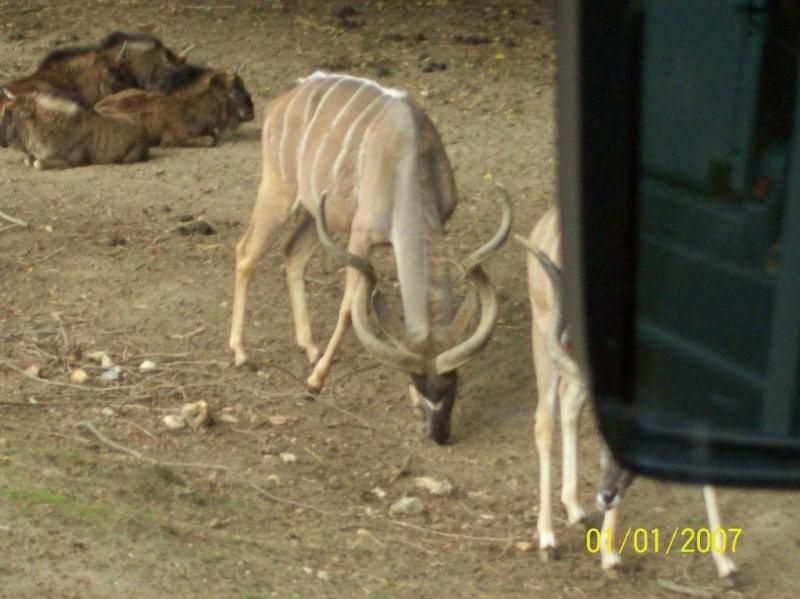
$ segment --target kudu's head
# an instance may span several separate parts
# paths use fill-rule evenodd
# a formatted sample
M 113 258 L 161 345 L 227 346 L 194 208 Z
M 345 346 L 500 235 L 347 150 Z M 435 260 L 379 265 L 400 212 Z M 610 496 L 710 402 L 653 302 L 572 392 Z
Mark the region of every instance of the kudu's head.
M 600 482 L 596 498 L 596 503 L 599 510 L 606 511 L 612 509 L 618 505 L 623 495 L 635 478 L 635 474 L 620 465 L 613 457 L 607 447 L 604 446 L 601 454 L 601 468 L 602 470 Z
M 457 370 L 485 346 L 491 337 L 497 318 L 497 300 L 493 287 L 480 264 L 503 245 L 509 234 L 512 222 L 510 199 L 507 192 L 501 188 L 503 204 L 501 225 L 493 238 L 469 256 L 464 266 L 466 277 L 471 284 L 471 289 L 449 324 L 437 330 L 435 336 L 404 342 L 403 326 L 398 318 L 390 314 L 382 294 L 377 288 L 377 276 L 369 260 L 348 254 L 330 238 L 325 218 L 325 192 L 321 196 L 317 229 L 321 243 L 334 255 L 364 275 L 356 290 L 351 314 L 354 331 L 367 351 L 380 361 L 393 368 L 407 373 L 425 415 L 428 434 L 438 445 L 449 441 L 451 415 L 456 397 L 458 378 Z M 481 314 L 476 328 L 469 337 L 465 333 L 479 310 Z M 373 326 L 369 313 L 370 305 L 376 317 L 378 328 L 388 340 L 383 339 Z

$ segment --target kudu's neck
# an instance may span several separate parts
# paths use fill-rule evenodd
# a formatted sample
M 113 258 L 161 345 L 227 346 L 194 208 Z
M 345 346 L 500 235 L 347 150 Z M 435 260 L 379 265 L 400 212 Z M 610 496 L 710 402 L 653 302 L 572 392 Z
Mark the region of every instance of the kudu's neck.
M 405 324 L 409 345 L 437 349 L 440 334 L 453 318 L 452 294 L 449 267 L 444 245 L 442 219 L 436 195 L 438 189 L 418 170 L 426 168 L 411 157 L 408 161 L 415 169 L 415 176 L 406 178 L 407 185 L 400 184 L 396 190 L 393 217 L 393 244 L 400 286 Z

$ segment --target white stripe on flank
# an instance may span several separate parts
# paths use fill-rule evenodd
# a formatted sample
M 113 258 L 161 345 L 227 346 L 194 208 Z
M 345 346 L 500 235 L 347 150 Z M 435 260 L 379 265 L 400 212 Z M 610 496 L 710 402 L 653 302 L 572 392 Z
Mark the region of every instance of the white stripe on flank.
M 353 94 L 333 120 L 331 124 L 331 129 L 335 128 L 338 123 L 342 117 L 358 96 L 364 89 L 368 88 L 362 84 Z
M 286 181 L 287 179 L 285 161 L 285 147 L 288 136 L 289 115 L 295 101 L 300 94 L 300 90 L 298 90 L 289 102 L 285 110 L 279 148 L 278 158 L 282 180 Z
M 299 149 L 297 153 L 296 162 L 298 165 L 298 179 L 300 179 L 299 174 L 299 167 L 302 163 L 303 156 L 309 139 L 310 133 L 317 119 L 322 112 L 325 103 L 331 94 L 344 80 L 342 79 L 331 85 L 327 91 L 323 95 L 315 110 L 311 119 L 306 126 L 304 134 Z
M 76 114 L 79 109 L 79 105 L 75 102 L 69 99 L 50 95 L 36 95 L 36 102 L 42 109 L 57 112 L 61 112 L 67 114 Z
M 313 197 L 318 197 L 317 186 L 317 164 L 320 156 L 331 134 L 335 129 L 338 123 L 362 91 L 369 88 L 363 84 L 352 94 L 351 98 L 347 101 L 331 123 L 330 127 L 325 133 L 319 144 L 311 164 L 310 179 L 311 177 L 311 189 Z
M 362 136 L 357 158 L 357 182 L 356 187 L 360 184 L 363 174 L 363 167 L 365 158 L 366 142 L 370 133 L 375 125 L 376 124 L 387 107 L 391 105 L 391 101 L 388 101 L 381 109 L 365 130 Z
M 343 74 L 333 73 L 329 73 L 322 71 L 316 71 L 309 76 L 298 79 L 298 83 L 304 83 L 311 81 L 323 79 L 336 78 L 358 82 L 364 85 L 368 85 L 378 90 L 383 94 L 398 99 L 407 97 L 407 93 L 401 90 L 385 87 L 374 81 L 369 79 Z
M 332 174 L 334 185 L 338 182 L 338 175 L 344 161 L 348 154 L 353 135 L 363 121 L 373 108 L 384 96 L 376 96 L 373 100 L 355 120 L 351 124 L 344 138 L 342 146 L 333 165 Z

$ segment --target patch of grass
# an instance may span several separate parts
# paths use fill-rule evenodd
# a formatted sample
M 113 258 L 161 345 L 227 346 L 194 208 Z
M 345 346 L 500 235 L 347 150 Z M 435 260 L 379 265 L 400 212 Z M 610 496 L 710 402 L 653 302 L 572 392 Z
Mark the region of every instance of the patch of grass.
M 132 512 L 124 506 L 110 506 L 94 502 L 89 502 L 55 492 L 47 488 L 17 488 L 3 485 L 0 489 L 0 496 L 21 507 L 25 512 L 29 512 L 38 507 L 47 506 L 56 514 L 70 520 L 76 520 L 84 522 L 98 521 L 106 521 L 110 518 L 118 519 L 130 514 L 125 512 Z

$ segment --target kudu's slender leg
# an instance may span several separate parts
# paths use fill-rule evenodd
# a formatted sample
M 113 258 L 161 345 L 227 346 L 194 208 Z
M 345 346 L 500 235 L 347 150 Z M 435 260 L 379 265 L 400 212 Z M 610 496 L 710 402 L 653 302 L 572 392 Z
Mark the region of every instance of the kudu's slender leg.
M 586 389 L 562 379 L 560 398 L 563 462 L 562 465 L 562 485 L 561 500 L 567 511 L 569 524 L 573 525 L 585 520 L 586 514 L 578 500 L 579 462 L 578 434 L 581 415 L 587 399 Z
M 619 508 L 615 507 L 605 511 L 601 527 L 600 540 L 601 566 L 605 570 L 610 570 L 617 567 L 621 564 L 621 559 L 618 548 L 620 541 L 618 532 L 619 512 Z
M 313 217 L 307 213 L 293 233 L 285 248 L 286 259 L 285 264 L 287 280 L 296 333 L 297 344 L 306 354 L 310 364 L 315 364 L 319 358 L 320 352 L 312 339 L 311 325 L 306 300 L 304 274 L 305 268 L 319 243 Z
M 250 281 L 259 260 L 274 240 L 277 232 L 284 223 L 294 197 L 273 173 L 265 171 L 247 230 L 236 246 L 235 282 L 231 330 L 229 346 L 234 353 L 234 362 L 236 366 L 242 365 L 247 359 L 243 344 L 243 326 L 246 303 L 246 297 Z
M 539 476 L 540 480 L 539 507 L 537 526 L 540 554 L 543 560 L 549 559 L 556 549 L 556 544 L 552 521 L 552 474 L 551 470 L 553 434 L 558 388 L 558 378 L 556 372 L 544 364 L 542 360 L 534 360 L 534 366 L 536 371 L 538 396 L 535 418 L 535 439 L 539 461 Z M 532 335 L 534 356 L 545 356 L 542 335 L 534 321 Z
M 712 556 L 714 560 L 719 578 L 726 578 L 731 576 L 736 573 L 737 569 L 735 564 L 730 556 L 726 553 L 720 553 L 713 551 L 715 531 L 722 529 L 716 491 L 714 487 L 705 484 L 703 491 L 707 512 L 709 530 L 712 536 Z
M 343 337 L 351 325 L 351 309 L 357 285 L 363 279 L 363 274 L 349 266 L 346 270 L 346 282 L 337 322 L 333 333 L 324 353 L 317 363 L 306 384 L 309 391 L 315 393 L 320 391 L 329 372 L 335 352 Z M 358 227 L 353 227 L 347 251 L 352 255 L 367 259 L 369 254 L 369 241 L 367 237 L 359 232 Z

